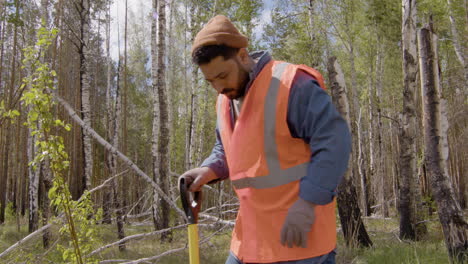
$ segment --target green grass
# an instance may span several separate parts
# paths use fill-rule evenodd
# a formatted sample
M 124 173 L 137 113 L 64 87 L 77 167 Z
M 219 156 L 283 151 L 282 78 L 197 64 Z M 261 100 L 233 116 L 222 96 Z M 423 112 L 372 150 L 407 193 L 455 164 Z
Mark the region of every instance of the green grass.
M 382 264 L 411 264 L 415 263 L 428 264 L 438 264 L 449 263 L 440 225 L 437 221 L 428 222 L 428 235 L 420 241 L 416 242 L 400 241 L 398 237 L 398 219 L 365 219 L 367 230 L 374 244 L 372 248 L 365 249 L 359 248 L 346 248 L 341 234 L 339 234 L 337 252 L 337 264 L 348 264 L 352 263 L 359 264 L 369 263 Z M 124 252 L 120 252 L 116 246 L 105 250 L 96 256 L 99 260 L 116 259 L 122 259 L 131 260 L 158 255 L 171 249 L 185 247 L 187 242 L 187 230 L 183 228 L 173 232 L 171 242 L 161 243 L 158 237 L 129 242 Z M 4 259 L 0 259 L 0 263 L 62 263 L 60 253 L 55 247 L 44 255 L 41 238 L 39 237 L 33 241 L 27 243 Z M 200 245 L 201 263 L 206 264 L 224 263 L 228 253 L 231 230 L 227 229 L 217 233 L 207 242 Z M 22 219 L 20 232 L 17 232 L 15 221 L 10 218 L 6 223 L 0 226 L 0 253 L 19 239 L 27 235 L 27 219 Z M 166 256 L 153 263 L 171 264 L 175 263 L 179 264 L 188 263 L 188 249 Z M 115 229 L 115 225 L 101 225 L 100 230 L 101 246 L 117 240 Z M 152 224 L 146 225 L 126 225 L 125 231 L 127 235 L 149 232 L 153 231 Z M 201 239 L 212 234 L 216 231 L 201 228 Z M 57 233 L 58 227 L 54 227 L 54 238 L 58 240 Z M 65 241 L 59 239 L 59 243 L 64 243 Z
M 398 238 L 399 227 L 398 219 L 365 219 L 365 225 L 368 232 L 373 243 L 373 247 L 369 248 L 349 249 L 345 247 L 341 235 L 339 237 L 337 263 L 374 264 L 440 264 L 449 263 L 448 255 L 446 249 L 440 224 L 436 221 L 432 221 L 428 222 L 428 234 L 418 242 L 402 241 Z

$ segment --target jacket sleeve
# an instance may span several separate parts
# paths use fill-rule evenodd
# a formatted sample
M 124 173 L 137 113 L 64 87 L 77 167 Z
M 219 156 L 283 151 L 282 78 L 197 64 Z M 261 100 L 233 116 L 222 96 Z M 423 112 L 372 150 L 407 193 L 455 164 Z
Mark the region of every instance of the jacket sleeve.
M 210 184 L 228 178 L 229 174 L 229 171 L 226 159 L 225 154 L 224 148 L 222 143 L 219 131 L 218 126 L 216 126 L 216 141 L 212 151 L 209 157 L 204 160 L 200 166 L 201 167 L 208 167 L 213 170 L 219 179 L 209 182 Z
M 351 137 L 347 123 L 340 115 L 333 104 L 329 95 L 319 86 L 317 81 L 311 76 L 300 70 L 296 75 L 290 93 L 288 105 L 287 122 L 292 136 L 296 138 L 301 138 L 309 144 L 312 153 L 308 167 L 306 176 L 301 179 L 299 196 L 303 199 L 319 205 L 330 203 L 336 194 L 335 191 L 347 168 L 351 146 Z

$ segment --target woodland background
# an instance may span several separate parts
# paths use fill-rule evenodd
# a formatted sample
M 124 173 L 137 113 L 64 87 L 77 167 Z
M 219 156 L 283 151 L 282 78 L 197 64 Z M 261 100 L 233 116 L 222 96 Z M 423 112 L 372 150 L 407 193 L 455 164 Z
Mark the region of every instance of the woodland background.
M 288 1 L 232 0 L 161 0 L 130 2 L 140 8 L 128 8 L 128 0 L 0 0 L 0 263 L 154 263 L 173 263 L 187 261 L 185 218 L 180 208 L 177 177 L 185 171 L 198 165 L 208 156 L 214 143 L 216 93 L 205 81 L 190 59 L 191 42 L 203 24 L 216 14 L 226 14 L 250 40 L 250 51 L 269 50 L 275 59 L 312 66 L 323 74 L 335 103 L 349 123 L 353 136 L 353 155 L 338 197 L 339 263 L 446 263 L 466 260 L 468 248 L 467 228 L 468 94 L 468 0 L 296 0 Z M 202 263 L 223 263 L 228 251 L 228 243 L 238 204 L 229 181 L 204 188 L 203 211 L 200 216 Z M 124 11 L 111 18 L 110 9 L 117 1 Z

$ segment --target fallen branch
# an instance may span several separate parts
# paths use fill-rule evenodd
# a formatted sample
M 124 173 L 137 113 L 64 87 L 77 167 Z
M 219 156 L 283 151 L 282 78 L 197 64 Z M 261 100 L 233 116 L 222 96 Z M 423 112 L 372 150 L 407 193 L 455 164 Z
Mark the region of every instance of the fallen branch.
M 144 258 L 127 262 L 121 263 L 124 264 L 136 264 L 145 262 L 149 261 L 153 261 L 162 257 L 175 253 L 186 250 L 187 248 L 187 244 L 186 246 L 170 250 L 158 255 L 146 258 Z M 226 225 L 221 228 L 207 237 L 200 241 L 200 244 L 203 244 L 207 242 L 215 235 L 220 232 L 229 225 Z M 103 262 L 98 262 L 101 263 L 110 263 L 112 262 L 101 261 Z
M 168 255 L 182 251 L 183 251 L 188 247 L 185 247 L 187 246 L 179 248 L 170 250 L 163 253 L 159 255 L 151 257 L 145 258 L 140 259 L 132 261 L 121 263 L 124 264 L 136 264 L 144 262 L 146 262 L 158 259 L 167 255 Z M 107 263 L 103 261 L 99 263 Z M 151 261 L 150 263 L 152 263 Z
M 135 171 L 137 175 L 138 175 L 147 181 L 166 202 L 181 216 L 186 220 L 187 220 L 186 216 L 182 210 L 166 195 L 158 185 L 131 160 L 103 138 L 95 131 L 90 127 L 84 123 L 84 121 L 80 118 L 69 104 L 57 94 L 53 93 L 55 98 L 67 111 L 70 117 L 87 132 L 100 144 L 107 150 L 113 154 L 118 156 L 123 162 Z
M 51 225 L 52 224 L 48 224 L 38 229 L 27 236 L 21 239 L 10 247 L 0 254 L 0 258 L 4 257 L 5 256 L 10 252 L 12 251 L 17 247 L 23 244 L 31 239 L 37 235 L 41 234 L 44 231 L 48 229 Z
M 220 223 L 233 227 L 235 223 L 234 221 L 230 221 L 221 219 L 217 217 L 202 213 L 200 213 L 199 216 L 212 220 L 213 220 Z
M 97 249 L 92 252 L 85 257 L 89 257 L 103 251 L 104 250 L 113 246 L 116 246 L 122 243 L 126 242 L 130 240 L 138 240 L 151 237 L 152 236 L 167 232 L 169 231 L 187 226 L 187 224 L 182 224 L 184 225 L 179 225 L 174 227 L 155 231 L 147 233 L 137 234 L 129 236 L 126 237 L 120 240 L 104 246 Z
M 16 248 L 35 237 L 36 236 L 40 235 L 44 231 L 51 227 L 53 225 L 49 223 L 49 224 L 45 225 L 42 227 L 31 233 L 27 236 L 21 239 L 17 242 L 8 248 L 3 252 L 0 254 L 0 258 L 4 257 L 5 256 Z M 90 194 L 97 191 L 97 190 L 101 189 L 106 185 L 112 180 L 117 177 L 122 175 L 127 171 L 125 171 L 111 177 L 105 181 L 100 185 L 94 188 L 89 191 Z M 64 214 L 62 212 L 57 218 L 59 219 L 63 218 Z M 83 201 L 81 200 L 85 197 L 81 196 L 78 201 Z

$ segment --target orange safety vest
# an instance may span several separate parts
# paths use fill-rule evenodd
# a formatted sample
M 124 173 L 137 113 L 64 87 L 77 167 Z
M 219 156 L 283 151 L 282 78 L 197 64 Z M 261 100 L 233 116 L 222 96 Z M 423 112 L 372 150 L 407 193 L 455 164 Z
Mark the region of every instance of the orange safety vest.
M 325 205 L 315 207 L 316 218 L 309 234 L 307 248 L 287 248 L 280 243 L 280 232 L 289 208 L 299 197 L 299 180 L 306 175 L 311 156 L 309 145 L 302 140 L 291 136 L 287 123 L 287 111 L 289 92 L 297 71 L 302 70 L 313 76 L 324 89 L 323 78 L 319 72 L 304 65 L 295 65 L 277 61 L 270 61 L 257 76 L 245 97 L 242 108 L 233 128 L 231 122 L 229 98 L 220 94 L 217 103 L 217 111 L 218 125 L 229 168 L 230 179 L 240 201 L 240 205 L 231 242 L 231 250 L 243 263 L 268 263 L 282 261 L 305 259 L 327 254 L 336 247 L 335 201 Z

